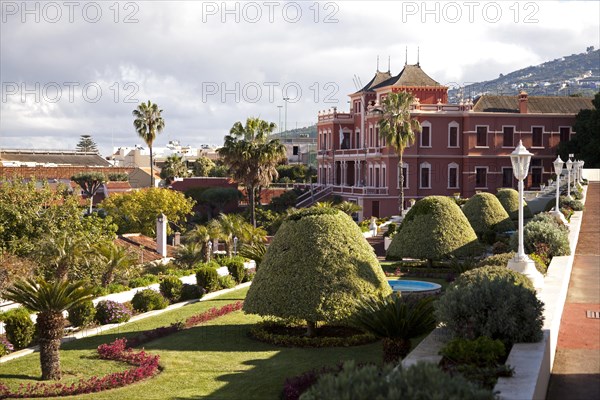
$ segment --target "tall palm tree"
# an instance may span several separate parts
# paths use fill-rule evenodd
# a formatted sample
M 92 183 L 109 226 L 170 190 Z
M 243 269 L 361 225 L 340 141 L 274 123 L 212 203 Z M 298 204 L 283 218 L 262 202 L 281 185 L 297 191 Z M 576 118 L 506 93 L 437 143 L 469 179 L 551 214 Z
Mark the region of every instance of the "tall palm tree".
M 44 280 L 27 279 L 16 283 L 3 294 L 3 298 L 19 303 L 37 314 L 37 325 L 39 334 L 40 360 L 43 380 L 59 380 L 61 376 L 60 357 L 59 350 L 65 322 L 62 312 L 92 298 L 92 290 L 84 286 L 84 282 L 78 281 L 72 283 L 66 280 L 57 280 L 51 283 Z
M 147 104 L 143 102 L 131 113 L 135 117 L 134 124 L 135 130 L 148 146 L 150 151 L 150 164 L 151 186 L 154 187 L 153 158 L 152 144 L 158 134 L 161 133 L 165 126 L 165 122 L 161 115 L 163 110 L 159 109 L 158 105 L 148 100 Z
M 400 192 L 399 205 L 400 216 L 404 210 L 404 174 L 402 173 L 403 155 L 405 148 L 413 143 L 415 139 L 415 132 L 419 133 L 422 129 L 419 121 L 411 117 L 410 112 L 410 108 L 415 99 L 412 94 L 405 92 L 389 93 L 381 105 L 380 112 L 383 114 L 378 122 L 379 126 L 379 135 L 390 146 L 395 150 L 399 157 Z
M 229 135 L 225 136 L 224 146 L 217 151 L 229 169 L 234 179 L 238 180 L 245 187 L 251 212 L 251 223 L 256 227 L 255 203 L 260 187 L 267 187 L 278 175 L 276 167 L 285 157 L 286 153 L 285 146 L 276 139 L 269 139 L 269 135 L 274 131 L 276 125 L 257 118 L 248 118 L 245 126 L 240 122 L 236 122 L 231 129 Z

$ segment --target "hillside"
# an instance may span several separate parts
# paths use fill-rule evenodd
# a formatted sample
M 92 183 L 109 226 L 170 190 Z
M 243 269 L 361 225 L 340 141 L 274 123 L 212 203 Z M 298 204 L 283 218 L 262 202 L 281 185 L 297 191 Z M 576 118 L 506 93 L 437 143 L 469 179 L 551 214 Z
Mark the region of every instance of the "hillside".
M 298 128 L 285 131 L 280 134 L 278 133 L 271 136 L 277 138 L 282 138 L 286 139 L 295 138 L 317 138 L 317 131 L 316 124 L 306 127 Z
M 458 102 L 462 91 L 462 98 L 474 98 L 483 94 L 494 94 L 515 95 L 521 90 L 525 90 L 531 95 L 563 96 L 576 95 L 591 97 L 600 89 L 600 50 L 589 47 L 585 53 L 574 54 L 505 74 L 501 74 L 497 79 L 468 85 L 460 90 L 449 90 L 449 102 Z

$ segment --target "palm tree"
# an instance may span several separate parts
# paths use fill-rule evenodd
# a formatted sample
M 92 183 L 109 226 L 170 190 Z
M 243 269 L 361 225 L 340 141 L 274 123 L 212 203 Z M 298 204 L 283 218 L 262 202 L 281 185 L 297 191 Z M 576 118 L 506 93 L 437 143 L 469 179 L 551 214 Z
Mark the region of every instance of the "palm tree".
M 134 122 L 134 126 L 138 134 L 145 142 L 148 146 L 150 151 L 150 165 L 151 187 L 154 187 L 153 156 L 152 145 L 158 133 L 161 133 L 165 126 L 165 122 L 161 115 L 163 110 L 159 109 L 157 104 L 153 104 L 149 99 L 147 103 L 142 102 L 137 109 L 133 110 L 132 114 L 135 118 Z
M 198 262 L 202 261 L 207 262 L 211 260 L 205 258 L 204 246 L 197 242 L 190 242 L 183 245 L 178 246 L 176 250 L 176 255 L 175 260 L 177 264 L 182 265 L 186 267 L 191 267 Z
M 113 242 L 106 242 L 98 245 L 98 256 L 101 262 L 105 267 L 102 277 L 102 286 L 106 287 L 108 285 L 113 282 L 115 274 L 118 272 L 126 270 L 137 262 L 138 257 L 125 248 L 117 245 Z
M 176 154 L 174 154 L 166 158 L 164 165 L 161 170 L 160 175 L 162 179 L 164 179 L 169 183 L 176 177 L 185 177 L 189 176 L 188 168 L 186 164 L 183 160 L 183 157 Z
M 413 143 L 415 139 L 415 132 L 421 132 L 421 126 L 419 122 L 410 116 L 410 108 L 415 99 L 412 94 L 405 92 L 389 93 L 382 102 L 380 111 L 382 115 L 379 121 L 379 135 L 385 142 L 395 150 L 399 157 L 400 194 L 399 203 L 399 210 L 401 216 L 404 210 L 404 174 L 402 173 L 403 155 L 405 148 Z
M 245 126 L 240 122 L 236 122 L 230 130 L 230 134 L 225 136 L 224 146 L 217 151 L 229 169 L 234 179 L 238 180 L 245 187 L 251 212 L 251 224 L 256 227 L 255 203 L 260 187 L 267 187 L 278 175 L 276 168 L 279 162 L 285 159 L 286 152 L 285 146 L 276 139 L 269 140 L 269 136 L 274 130 L 276 125 L 257 118 L 248 118 Z
M 188 245 L 197 244 L 201 245 L 202 259 L 205 263 L 210 261 L 210 252 L 209 243 L 212 237 L 216 237 L 217 233 L 214 227 L 201 225 L 196 225 L 196 227 L 188 232 L 185 237 Z
M 60 356 L 59 350 L 65 322 L 62 312 L 92 298 L 92 290 L 85 287 L 82 281 L 71 282 L 64 280 L 57 280 L 51 283 L 44 280 L 30 280 L 17 282 L 3 294 L 3 298 L 19 303 L 28 309 L 37 313 L 37 325 L 39 334 L 40 360 L 43 380 L 61 380 Z
M 70 272 L 81 266 L 81 264 L 85 265 L 94 259 L 95 253 L 88 240 L 84 236 L 76 235 L 66 231 L 60 231 L 47 234 L 37 242 L 36 248 L 33 252 L 34 257 L 38 263 L 46 268 L 46 277 L 51 276 L 59 280 L 66 279 Z
M 401 297 L 398 292 L 386 297 L 373 297 L 364 299 L 358 303 L 356 312 L 349 319 L 350 324 L 374 334 L 379 337 L 383 338 L 383 357 L 384 363 L 392 362 L 396 363 L 409 353 L 411 346 L 410 339 L 414 338 L 429 332 L 435 328 L 436 322 L 434 314 L 433 297 L 418 298 L 414 297 Z
M 340 210 L 350 216 L 362 210 L 362 207 L 355 203 L 347 201 L 344 201 L 340 203 L 333 206 L 335 208 Z

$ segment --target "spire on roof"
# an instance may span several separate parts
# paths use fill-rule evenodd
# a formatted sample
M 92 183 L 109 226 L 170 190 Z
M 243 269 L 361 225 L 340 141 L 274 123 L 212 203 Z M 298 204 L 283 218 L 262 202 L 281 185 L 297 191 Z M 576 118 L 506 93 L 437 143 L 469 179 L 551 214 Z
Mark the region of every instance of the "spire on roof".
M 405 67 L 407 64 L 408 52 L 407 45 L 405 47 Z
M 388 73 L 392 72 L 391 71 L 391 56 L 388 56 Z
M 417 64 L 415 65 L 420 66 L 420 49 L 418 45 L 417 63 Z

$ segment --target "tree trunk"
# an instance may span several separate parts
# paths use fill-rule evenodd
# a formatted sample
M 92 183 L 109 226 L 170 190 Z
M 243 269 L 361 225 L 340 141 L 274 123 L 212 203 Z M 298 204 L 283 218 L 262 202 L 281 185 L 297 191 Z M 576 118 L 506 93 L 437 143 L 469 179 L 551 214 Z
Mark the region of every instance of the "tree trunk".
M 206 263 L 210 261 L 210 255 L 209 244 L 208 246 L 209 241 L 207 241 L 202 244 L 203 260 Z
M 316 335 L 316 322 L 314 321 L 308 321 L 307 319 L 307 331 L 306 336 L 309 337 L 315 337 Z
M 110 268 L 103 274 L 102 279 L 102 286 L 105 287 L 112 283 L 113 279 L 113 272 L 114 272 L 112 268 Z
M 251 220 L 252 226 L 256 228 L 255 204 L 255 193 L 254 186 L 249 185 L 247 188 L 247 193 L 249 204 L 249 206 L 251 210 Z
M 151 187 L 154 187 L 154 182 L 153 165 L 153 152 L 152 147 L 153 146 L 149 145 L 150 155 L 150 167 Z
M 37 322 L 39 333 L 40 359 L 42 374 L 42 380 L 60 380 L 61 376 L 60 355 L 59 351 L 60 347 L 60 341 L 63 335 L 64 323 L 64 319 L 61 312 L 51 312 L 47 311 L 38 313 Z
M 400 216 L 401 218 L 404 210 L 404 180 L 405 178 L 403 174 L 403 151 L 399 151 L 399 162 L 400 168 L 399 166 L 400 182 L 400 191 L 399 208 Z
M 94 195 L 90 196 L 89 214 L 90 215 L 92 214 L 93 202 L 93 196 Z
M 406 339 L 396 338 L 385 338 L 382 340 L 383 350 L 383 360 L 384 364 L 389 363 L 398 364 L 400 360 L 406 356 L 410 350 L 411 346 L 410 340 Z

